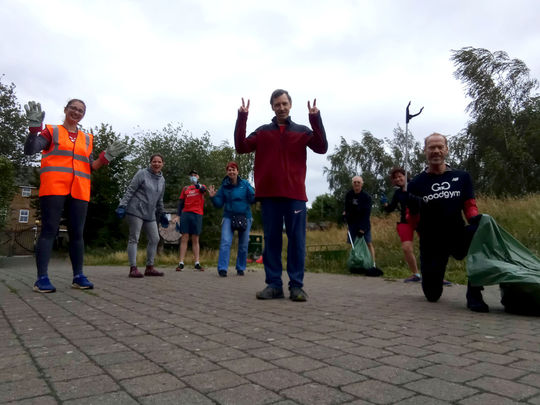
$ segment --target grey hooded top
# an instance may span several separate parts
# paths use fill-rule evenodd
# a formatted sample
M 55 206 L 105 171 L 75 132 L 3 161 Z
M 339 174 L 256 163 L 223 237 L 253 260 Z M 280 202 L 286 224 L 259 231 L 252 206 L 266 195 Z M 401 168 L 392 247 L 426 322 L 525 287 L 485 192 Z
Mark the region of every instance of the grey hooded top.
M 165 187 L 165 180 L 160 171 L 157 175 L 149 168 L 139 170 L 133 178 L 120 202 L 119 206 L 126 207 L 126 214 L 135 216 L 147 221 L 156 221 L 163 210 L 163 198 Z

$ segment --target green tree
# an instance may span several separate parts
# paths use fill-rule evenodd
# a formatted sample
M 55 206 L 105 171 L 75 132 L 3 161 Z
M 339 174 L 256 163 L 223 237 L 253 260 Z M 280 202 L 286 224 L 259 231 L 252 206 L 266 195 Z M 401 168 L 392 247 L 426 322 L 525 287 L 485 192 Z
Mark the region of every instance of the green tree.
M 317 196 L 313 202 L 310 209 L 308 209 L 308 220 L 311 222 L 315 222 L 319 223 L 324 221 L 328 221 L 338 223 L 342 220 L 343 205 L 332 194 L 327 193 L 322 195 Z
M 27 121 L 25 116 L 22 112 L 15 93 L 15 84 L 5 84 L 3 81 L 4 76 L 2 74 L 0 77 L 0 229 L 4 226 L 15 189 L 14 190 L 16 180 L 19 176 L 23 177 L 25 167 L 31 160 L 23 151 L 25 139 L 28 132 Z
M 9 210 L 13 196 L 15 192 L 15 187 L 14 180 L 15 172 L 12 164 L 5 156 L 0 156 L 0 174 L 1 172 L 0 181 L 0 230 L 4 228 L 8 216 Z
M 121 185 L 127 181 L 126 174 L 131 163 L 124 156 L 120 156 L 107 165 L 102 167 L 92 173 L 91 198 L 89 203 L 85 229 L 85 240 L 90 246 L 99 247 L 118 248 L 125 246 L 127 238 L 126 228 L 115 214 L 121 194 Z M 115 140 L 121 140 L 134 148 L 134 141 L 125 136 L 121 139 L 108 124 L 103 124 L 89 131 L 94 134 L 93 155 L 94 159 L 98 159 L 101 152 Z
M 451 59 L 456 67 L 454 76 L 465 84 L 466 94 L 472 100 L 467 108 L 472 118 L 465 129 L 457 137 L 454 143 L 458 150 L 454 157 L 462 159 L 461 165 L 472 174 L 479 192 L 498 195 L 516 195 L 540 190 L 539 184 L 540 168 L 540 149 L 538 140 L 540 132 L 540 111 L 538 94 L 531 94 L 538 86 L 538 80 L 529 77 L 529 69 L 520 59 L 510 59 L 505 52 L 499 51 L 493 53 L 485 49 L 467 47 L 452 51 Z
M 405 159 L 405 145 L 408 145 L 409 149 L 409 161 L 407 164 L 410 178 L 412 177 L 420 172 L 423 168 L 425 164 L 425 157 L 423 151 L 423 145 L 414 138 L 413 134 L 409 130 L 408 139 L 405 138 L 405 130 L 398 125 L 393 131 L 393 138 L 385 138 L 385 143 L 387 146 L 393 163 L 393 167 L 401 167 L 405 168 L 406 164 Z M 386 181 L 387 187 L 391 185 L 390 179 L 386 176 Z
M 169 124 L 160 131 L 146 131 L 135 134 L 137 143 L 133 151 L 133 157 L 129 171 L 131 176 L 140 168 L 148 166 L 148 159 L 154 153 L 160 153 L 164 159 L 163 173 L 166 183 L 164 202 L 169 211 L 175 212 L 178 204 L 178 199 L 183 187 L 189 185 L 188 174 L 191 169 L 197 170 L 202 184 L 219 187 L 225 175 L 226 163 L 232 160 L 238 162 L 240 175 L 248 180 L 252 178 L 253 154 L 237 155 L 234 149 L 226 141 L 218 146 L 212 144 L 210 133 L 205 133 L 199 138 L 184 129 L 182 125 Z M 216 248 L 219 243 L 222 212 L 218 209 L 214 209 L 208 197 L 205 200 L 203 233 L 201 237 L 201 245 Z M 253 216 L 257 219 L 257 213 Z
M 15 92 L 15 84 L 7 84 L 3 83 L 3 74 L 0 78 L 0 156 L 6 157 L 13 163 L 16 173 L 31 160 L 23 152 L 24 144 L 28 130 L 26 117 L 19 104 Z
M 393 165 L 393 159 L 385 149 L 384 141 L 374 137 L 370 132 L 364 130 L 361 142 L 353 141 L 349 145 L 345 139 L 341 138 L 340 145 L 336 147 L 334 153 L 329 155 L 330 168 L 324 167 L 324 173 L 326 174 L 330 189 L 335 197 L 339 201 L 343 202 L 346 193 L 351 187 L 351 178 L 356 175 L 361 175 L 364 180 L 364 189 L 369 193 L 373 195 L 377 195 L 385 189 L 385 183 L 387 174 Z

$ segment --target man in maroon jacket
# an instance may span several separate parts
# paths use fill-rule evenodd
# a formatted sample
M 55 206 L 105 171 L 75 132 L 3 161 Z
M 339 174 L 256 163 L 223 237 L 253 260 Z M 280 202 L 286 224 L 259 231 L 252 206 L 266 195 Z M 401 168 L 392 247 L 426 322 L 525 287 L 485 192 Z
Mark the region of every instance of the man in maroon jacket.
M 289 115 L 292 104 L 291 98 L 287 91 L 279 89 L 272 93 L 270 103 L 275 115 L 271 123 L 259 127 L 246 138 L 246 126 L 249 109 L 249 99 L 246 105 L 243 98 L 238 113 L 235 130 L 235 148 L 238 153 L 247 153 L 255 151 L 254 177 L 255 181 L 255 197 L 261 202 L 265 244 L 263 254 L 267 287 L 256 294 L 258 299 L 283 298 L 282 265 L 281 259 L 282 245 L 282 231 L 284 222 L 288 239 L 287 258 L 287 272 L 289 276 L 290 299 L 294 301 L 306 301 L 307 295 L 303 289 L 305 256 L 306 218 L 306 203 L 307 199 L 305 187 L 307 147 L 320 154 L 326 153 L 328 145 L 319 110 L 314 99 L 312 106 L 308 100 L 309 120 L 312 128 L 294 123 Z

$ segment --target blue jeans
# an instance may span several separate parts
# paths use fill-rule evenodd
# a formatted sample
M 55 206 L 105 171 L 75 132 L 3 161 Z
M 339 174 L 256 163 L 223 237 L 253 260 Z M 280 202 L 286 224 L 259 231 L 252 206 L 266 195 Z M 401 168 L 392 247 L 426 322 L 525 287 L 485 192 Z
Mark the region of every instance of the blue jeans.
M 305 260 L 306 220 L 306 201 L 283 198 L 261 198 L 262 215 L 264 232 L 264 239 L 263 260 L 266 276 L 266 285 L 275 288 L 282 288 L 282 261 L 281 257 L 283 240 L 283 223 L 285 228 L 288 239 L 287 256 L 287 271 L 289 278 L 289 288 L 296 287 L 303 287 Z
M 231 219 L 229 218 L 223 217 L 222 224 L 220 245 L 218 263 L 218 271 L 222 270 L 227 271 L 229 263 L 231 249 L 234 233 L 231 228 Z M 246 268 L 250 230 L 253 220 L 252 218 L 247 218 L 247 227 L 245 231 L 238 231 L 239 242 L 238 243 L 238 250 L 236 262 L 236 270 L 245 271 Z

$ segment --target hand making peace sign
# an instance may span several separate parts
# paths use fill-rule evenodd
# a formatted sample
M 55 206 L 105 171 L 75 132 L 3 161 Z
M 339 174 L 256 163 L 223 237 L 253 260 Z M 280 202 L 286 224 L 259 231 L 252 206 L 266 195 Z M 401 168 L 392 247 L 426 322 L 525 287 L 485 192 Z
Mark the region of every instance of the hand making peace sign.
M 311 107 L 309 99 L 307 103 L 309 114 L 316 114 L 320 111 L 319 110 L 316 106 L 316 99 L 314 99 L 313 102 L 313 107 Z
M 242 98 L 242 105 L 239 109 L 238 111 L 241 112 L 249 112 L 250 101 L 248 98 L 247 105 L 245 103 L 244 98 Z

